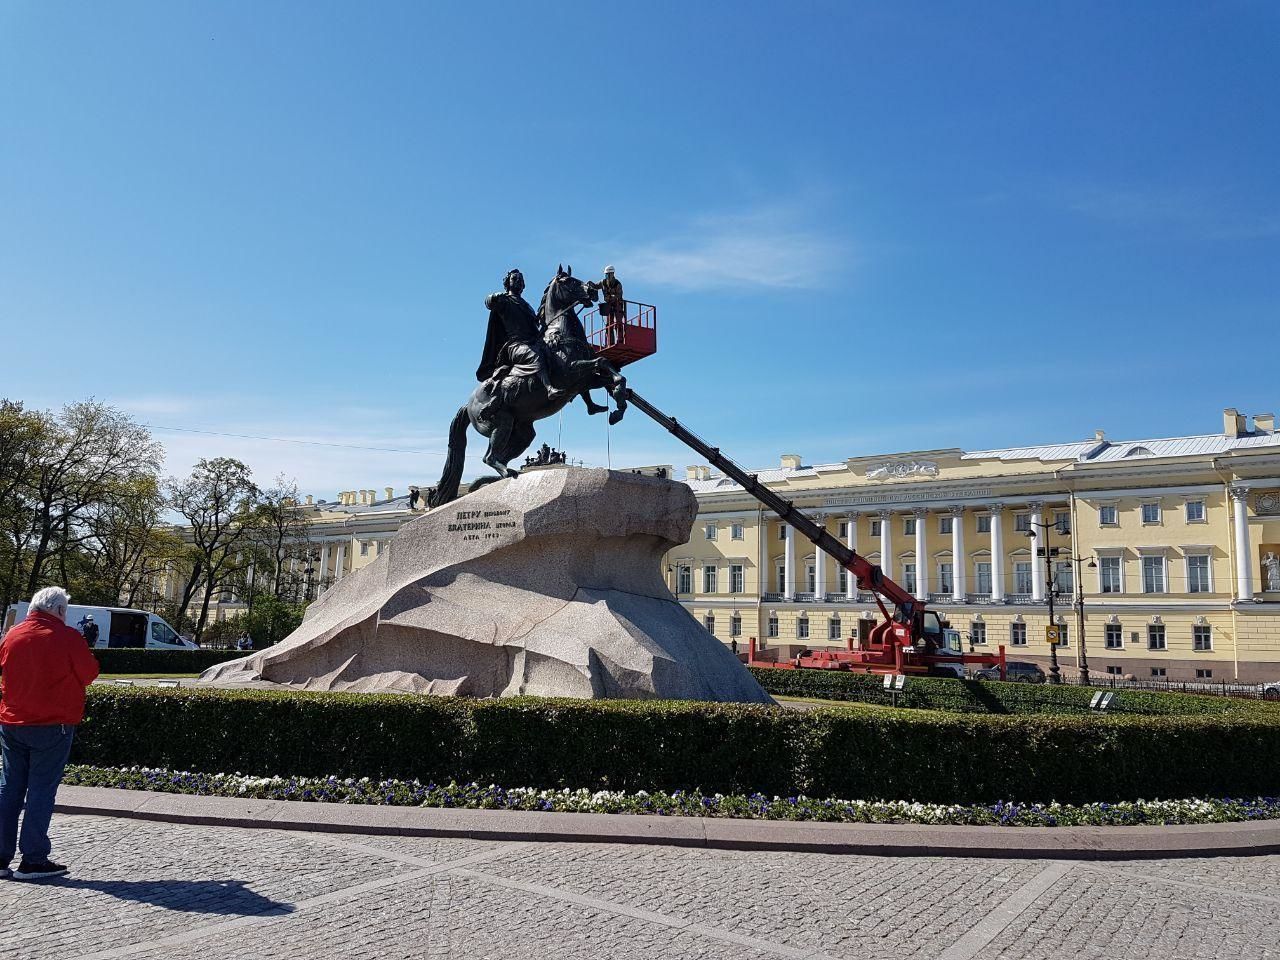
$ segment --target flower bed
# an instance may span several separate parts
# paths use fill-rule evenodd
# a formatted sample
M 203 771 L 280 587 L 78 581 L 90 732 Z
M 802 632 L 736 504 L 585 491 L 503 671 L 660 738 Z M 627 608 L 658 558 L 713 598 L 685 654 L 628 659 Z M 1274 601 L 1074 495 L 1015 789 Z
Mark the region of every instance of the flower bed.
M 418 781 L 292 777 L 257 777 L 238 774 L 202 773 L 140 767 L 120 768 L 68 765 L 63 782 L 70 785 L 106 787 L 192 795 L 417 807 L 594 813 L 856 823 L 902 823 L 951 825 L 1056 826 L 1116 826 L 1220 823 L 1280 818 L 1280 798 L 1158 800 L 1070 805 L 1004 802 L 976 805 L 951 805 L 893 801 L 877 801 L 752 794 L 705 794 L 700 791 L 602 791 L 485 786 L 474 783 L 424 784 Z

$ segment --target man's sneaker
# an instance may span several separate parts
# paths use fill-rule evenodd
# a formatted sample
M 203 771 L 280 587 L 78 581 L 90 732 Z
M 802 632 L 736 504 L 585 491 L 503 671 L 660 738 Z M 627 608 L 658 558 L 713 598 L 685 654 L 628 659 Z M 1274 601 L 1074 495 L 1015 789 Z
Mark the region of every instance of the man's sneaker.
M 0 863 L 0 879 L 10 879 L 12 876 L 12 871 L 10 868 L 9 862 Z
M 68 868 L 46 860 L 41 863 L 30 862 L 24 859 L 17 870 L 13 872 L 13 878 L 17 880 L 38 880 L 63 875 L 68 872 Z

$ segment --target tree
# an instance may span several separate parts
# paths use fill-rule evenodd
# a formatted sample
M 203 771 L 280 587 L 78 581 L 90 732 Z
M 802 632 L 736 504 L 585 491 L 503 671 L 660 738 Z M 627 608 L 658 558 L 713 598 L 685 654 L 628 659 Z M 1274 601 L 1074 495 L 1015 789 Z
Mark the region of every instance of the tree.
M 168 485 L 171 506 L 187 520 L 191 540 L 187 552 L 190 569 L 177 612 L 179 622 L 185 616 L 198 588 L 204 587 L 200 610 L 196 620 L 195 635 L 198 641 L 207 624 L 209 605 L 215 593 L 229 583 L 243 564 L 236 557 L 237 548 L 247 549 L 252 531 L 258 489 L 252 481 L 250 468 L 235 458 L 200 459 L 186 479 L 170 478 Z
M 46 414 L 25 410 L 22 403 L 5 399 L 0 401 L 0 614 L 15 600 L 24 580 L 24 563 L 34 529 L 35 516 L 32 484 L 42 455 L 48 447 L 53 422 Z
M 69 582 L 69 557 L 90 535 L 81 527 L 89 509 L 106 498 L 121 478 L 154 477 L 159 468 L 162 452 L 147 430 L 124 414 L 104 404 L 91 400 L 68 405 L 41 432 L 42 443 L 31 478 L 26 483 L 34 512 L 29 548 L 28 595 L 44 583 L 46 565 L 52 558 L 57 564 L 61 582 Z
M 90 508 L 84 524 L 88 534 L 82 547 L 90 564 L 90 586 L 81 589 L 80 595 L 107 603 L 133 607 L 143 602 L 155 605 L 154 586 L 169 565 L 182 556 L 186 545 L 164 518 L 168 503 L 155 476 L 141 474 L 123 478 L 109 488 L 102 499 Z
M 309 526 L 302 510 L 298 505 L 297 482 L 278 475 L 274 486 L 260 493 L 254 511 L 254 540 L 259 556 L 269 565 L 271 594 L 278 599 L 297 592 L 286 577 L 287 561 L 291 558 L 297 558 L 309 542 Z

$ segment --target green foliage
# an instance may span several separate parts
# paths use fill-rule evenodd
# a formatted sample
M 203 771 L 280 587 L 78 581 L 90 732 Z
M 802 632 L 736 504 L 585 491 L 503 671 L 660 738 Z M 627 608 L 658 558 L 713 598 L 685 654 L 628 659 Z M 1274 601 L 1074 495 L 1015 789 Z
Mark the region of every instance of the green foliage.
M 1034 684 L 923 677 L 910 677 L 905 692 L 898 695 L 898 703 L 903 707 L 969 713 L 1011 714 L 1088 714 L 1095 688 L 1066 685 Z M 829 671 L 751 668 L 752 674 L 770 695 L 891 705 L 891 695 L 883 689 L 883 676 Z M 1271 705 L 1225 697 L 1119 689 L 1114 712 L 1149 715 L 1232 714 L 1278 710 Z
M 1252 702 L 1227 715 L 1148 716 L 984 715 L 850 707 L 805 712 L 758 706 L 661 701 L 590 701 L 526 698 L 479 701 L 460 698 L 98 687 L 90 690 L 87 720 L 76 741 L 76 762 L 105 766 L 140 766 L 256 775 L 364 777 L 445 782 L 452 780 L 546 788 L 637 790 L 700 789 L 708 793 L 798 794 L 951 803 L 1001 800 L 1082 802 L 1160 797 L 1274 795 L 1280 787 L 1280 712 Z
M 178 650 L 112 649 L 105 648 L 92 650 L 98 662 L 102 673 L 146 675 L 159 677 L 174 674 L 187 675 L 200 673 L 209 667 L 244 655 L 234 650 Z

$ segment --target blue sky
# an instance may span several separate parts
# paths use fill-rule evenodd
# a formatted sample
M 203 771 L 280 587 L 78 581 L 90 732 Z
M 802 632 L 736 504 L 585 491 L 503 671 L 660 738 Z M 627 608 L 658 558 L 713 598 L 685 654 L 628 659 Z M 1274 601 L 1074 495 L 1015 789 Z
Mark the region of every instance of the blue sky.
M 435 480 L 448 419 L 470 390 L 484 332 L 483 298 L 517 264 L 536 294 L 563 260 L 588 277 L 613 262 L 630 296 L 660 305 L 661 351 L 627 370 L 635 388 L 752 466 L 798 451 L 809 463 L 894 451 L 1078 439 L 1101 427 L 1117 438 L 1216 431 L 1224 405 L 1256 413 L 1280 406 L 1274 377 L 1280 283 L 1280 123 L 1277 117 L 1280 7 L 1266 3 L 742 3 L 544 4 L 130 3 L 69 5 L 0 0 L 0 393 L 43 407 L 96 394 L 156 425 L 424 452 L 390 453 L 157 431 L 176 473 L 201 455 L 240 455 L 263 480 L 283 470 L 314 494 Z M 577 405 L 541 433 L 588 463 L 694 462 L 638 413 L 611 431 Z

